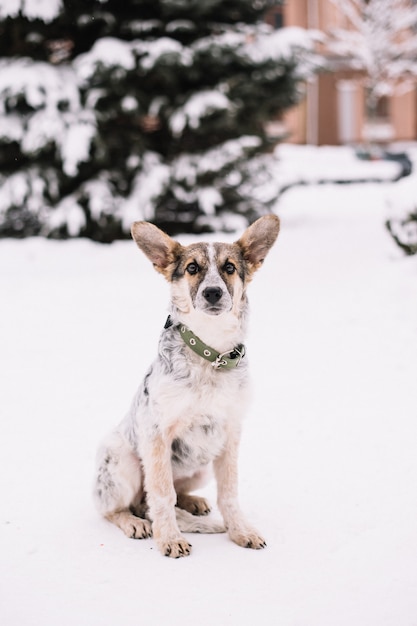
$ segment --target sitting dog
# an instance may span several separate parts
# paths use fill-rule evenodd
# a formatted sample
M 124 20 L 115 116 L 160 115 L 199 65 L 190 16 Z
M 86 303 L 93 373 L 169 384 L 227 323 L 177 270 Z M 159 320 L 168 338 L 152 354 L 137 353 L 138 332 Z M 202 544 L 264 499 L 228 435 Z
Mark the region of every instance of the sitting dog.
M 170 315 L 160 338 L 158 354 L 138 390 L 128 414 L 99 450 L 95 494 L 98 509 L 105 518 L 119 526 L 128 537 L 139 539 L 153 536 L 161 554 L 176 558 L 190 554 L 191 546 L 180 532 L 228 532 L 230 538 L 240 546 L 259 549 L 267 545 L 259 533 L 247 523 L 240 510 L 237 498 L 237 461 L 242 419 L 248 395 L 248 381 L 244 342 L 248 311 L 246 288 L 254 273 L 261 265 L 279 233 L 279 219 L 274 215 L 266 215 L 253 223 L 235 243 L 199 243 L 183 246 L 149 222 L 134 222 L 131 234 L 138 246 L 170 284 L 172 297 Z M 218 505 L 225 524 L 204 517 L 211 511 L 207 500 L 189 493 L 207 483 L 212 467 L 217 481 Z

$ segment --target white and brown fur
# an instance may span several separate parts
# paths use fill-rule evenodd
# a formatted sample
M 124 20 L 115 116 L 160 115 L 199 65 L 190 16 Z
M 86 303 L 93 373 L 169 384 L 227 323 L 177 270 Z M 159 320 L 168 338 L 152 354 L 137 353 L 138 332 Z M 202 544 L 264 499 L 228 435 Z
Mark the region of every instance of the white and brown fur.
M 258 549 L 266 545 L 264 539 L 245 519 L 239 507 L 237 496 L 237 461 L 242 419 L 245 412 L 248 390 L 247 359 L 243 359 L 235 369 L 215 370 L 212 364 L 193 352 L 184 342 L 177 328 L 178 324 L 184 324 L 205 343 L 222 353 L 244 342 L 247 317 L 246 288 L 254 273 L 261 265 L 279 232 L 279 219 L 273 215 L 267 215 L 254 222 L 236 243 L 199 243 L 182 246 L 149 222 L 135 222 L 132 227 L 133 239 L 171 286 L 171 326 L 164 329 L 160 337 L 158 354 L 136 394 L 129 413 L 99 449 L 95 493 L 98 510 L 109 520 L 119 526 L 128 537 L 140 539 L 152 536 L 163 555 L 177 558 L 190 554 L 191 546 L 180 532 L 228 532 L 230 538 L 240 546 Z M 205 517 L 211 511 L 207 500 L 189 493 L 207 483 L 212 467 L 217 481 L 218 505 L 225 524 Z

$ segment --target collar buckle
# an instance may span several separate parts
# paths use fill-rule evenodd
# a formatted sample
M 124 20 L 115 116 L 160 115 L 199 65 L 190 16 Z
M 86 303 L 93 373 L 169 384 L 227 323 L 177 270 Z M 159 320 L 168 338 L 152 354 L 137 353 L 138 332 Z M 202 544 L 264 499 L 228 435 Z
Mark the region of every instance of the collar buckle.
M 237 367 L 245 354 L 245 349 L 243 345 L 238 345 L 240 346 L 236 347 L 231 351 L 227 351 L 218 355 L 212 363 L 213 368 L 217 370 L 222 367 L 227 367 L 230 360 L 233 360 L 233 366 Z M 225 356 L 228 355 L 228 357 Z

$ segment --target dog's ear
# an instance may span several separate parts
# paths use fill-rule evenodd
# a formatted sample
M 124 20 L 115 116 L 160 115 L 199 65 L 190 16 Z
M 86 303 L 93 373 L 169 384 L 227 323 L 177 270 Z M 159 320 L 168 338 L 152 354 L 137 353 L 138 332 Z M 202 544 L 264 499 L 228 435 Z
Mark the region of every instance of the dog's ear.
M 250 275 L 261 266 L 265 258 L 276 239 L 278 235 L 280 227 L 280 220 L 276 215 L 270 214 L 262 217 L 257 220 L 246 230 L 242 236 L 236 243 L 241 248 L 244 259 L 248 265 Z
M 167 269 L 170 265 L 175 263 L 181 254 L 182 246 L 157 227 L 149 222 L 140 221 L 133 223 L 131 230 L 132 236 L 138 246 L 150 260 L 153 264 L 156 270 L 163 274 L 169 280 L 169 273 Z

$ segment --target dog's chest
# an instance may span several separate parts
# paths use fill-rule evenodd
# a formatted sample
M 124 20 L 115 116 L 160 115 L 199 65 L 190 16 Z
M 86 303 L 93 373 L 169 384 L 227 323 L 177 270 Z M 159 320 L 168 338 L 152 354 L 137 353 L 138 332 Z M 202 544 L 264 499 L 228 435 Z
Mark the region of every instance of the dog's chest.
M 171 458 L 174 468 L 180 471 L 197 468 L 206 465 L 219 456 L 223 449 L 226 441 L 226 427 L 225 422 L 209 415 L 202 415 L 195 418 L 186 430 L 173 440 L 171 448 Z
M 245 410 L 247 391 L 246 363 L 241 368 L 228 371 L 215 371 L 211 364 L 193 353 L 180 342 L 180 348 L 177 352 L 177 345 L 169 354 L 170 360 L 159 358 L 145 382 L 145 391 L 141 397 L 143 411 L 141 415 L 141 429 L 145 439 L 157 429 L 172 436 L 171 458 L 175 477 L 186 475 L 211 462 L 220 455 L 225 446 L 228 433 L 237 428 Z

